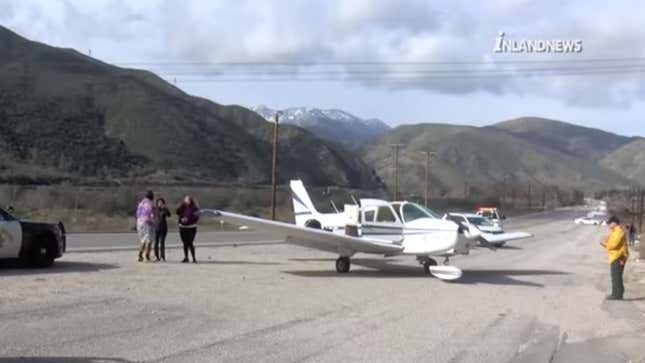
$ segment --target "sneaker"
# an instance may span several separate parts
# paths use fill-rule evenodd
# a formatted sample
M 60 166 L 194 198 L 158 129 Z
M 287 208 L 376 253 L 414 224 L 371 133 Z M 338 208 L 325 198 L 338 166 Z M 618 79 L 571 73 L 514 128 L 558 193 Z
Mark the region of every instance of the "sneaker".
M 190 261 L 186 258 L 185 258 L 180 262 L 184 263 L 188 263 Z
M 615 297 L 612 295 L 607 295 L 605 298 L 605 300 L 611 301 L 614 300 L 622 300 L 622 297 Z
M 196 264 L 198 262 L 195 260 L 193 260 L 193 263 Z
M 144 257 L 140 256 L 139 255 L 138 262 L 143 262 L 143 258 Z

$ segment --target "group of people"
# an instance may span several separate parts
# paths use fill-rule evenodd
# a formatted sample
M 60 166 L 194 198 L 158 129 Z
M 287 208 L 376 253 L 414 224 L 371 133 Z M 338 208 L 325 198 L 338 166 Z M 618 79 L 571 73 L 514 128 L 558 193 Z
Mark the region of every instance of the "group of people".
M 155 199 L 153 191 L 147 191 L 143 199 L 138 204 L 136 212 L 136 228 L 140 244 L 138 259 L 139 263 L 144 261 L 144 254 L 146 262 L 152 260 L 150 255 L 154 245 L 154 249 L 155 261 L 165 261 L 165 242 L 168 232 L 168 227 L 167 218 L 172 215 L 166 205 L 166 201 L 162 198 Z M 183 263 L 189 263 L 189 251 L 192 258 L 192 262 L 196 263 L 194 242 L 197 231 L 197 224 L 199 220 L 199 208 L 197 203 L 192 196 L 186 195 L 175 210 L 178 220 L 179 231 L 183 246 L 184 256 Z

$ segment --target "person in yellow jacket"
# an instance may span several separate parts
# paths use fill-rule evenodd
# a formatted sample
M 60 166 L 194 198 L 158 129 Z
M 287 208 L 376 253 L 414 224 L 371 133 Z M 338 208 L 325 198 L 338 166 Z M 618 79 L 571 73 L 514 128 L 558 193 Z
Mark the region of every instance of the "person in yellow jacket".
M 604 241 L 599 244 L 607 250 L 608 261 L 610 265 L 610 271 L 612 286 L 612 294 L 607 296 L 607 300 L 622 300 L 624 292 L 623 279 L 623 274 L 628 256 L 628 250 L 625 232 L 621 226 L 618 217 L 612 216 L 607 222 L 610 231 Z

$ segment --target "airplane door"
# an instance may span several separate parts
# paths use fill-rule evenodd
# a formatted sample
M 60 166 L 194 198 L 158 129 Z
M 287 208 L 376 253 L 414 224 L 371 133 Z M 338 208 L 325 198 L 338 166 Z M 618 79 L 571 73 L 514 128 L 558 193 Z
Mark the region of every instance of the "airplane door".
M 22 240 L 22 229 L 19 221 L 15 220 L 11 217 L 3 213 L 0 213 L 0 258 L 15 258 L 19 257 Z
M 392 208 L 388 205 L 383 205 L 373 209 L 371 208 L 365 212 L 362 233 L 364 236 L 376 239 L 387 240 L 394 242 L 399 242 L 402 240 L 403 230 L 403 225 L 398 219 Z

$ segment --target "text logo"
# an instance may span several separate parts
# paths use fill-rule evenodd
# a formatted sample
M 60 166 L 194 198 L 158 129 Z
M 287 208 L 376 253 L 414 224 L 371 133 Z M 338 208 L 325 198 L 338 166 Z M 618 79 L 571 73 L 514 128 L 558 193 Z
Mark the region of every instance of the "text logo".
M 568 40 L 559 39 L 543 40 L 526 39 L 514 40 L 506 38 L 505 32 L 500 32 L 496 38 L 493 50 L 496 53 L 579 53 L 583 51 L 583 41 L 578 39 Z

